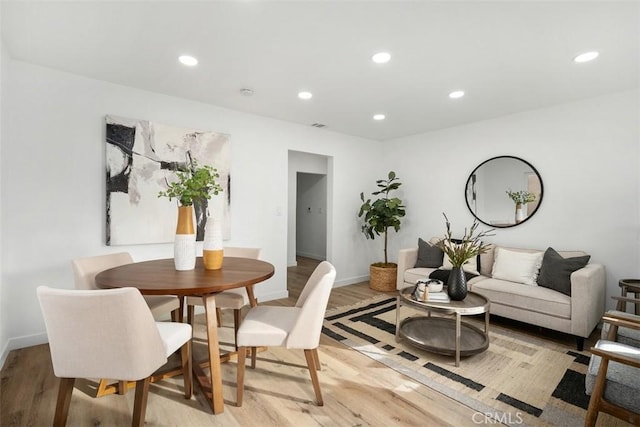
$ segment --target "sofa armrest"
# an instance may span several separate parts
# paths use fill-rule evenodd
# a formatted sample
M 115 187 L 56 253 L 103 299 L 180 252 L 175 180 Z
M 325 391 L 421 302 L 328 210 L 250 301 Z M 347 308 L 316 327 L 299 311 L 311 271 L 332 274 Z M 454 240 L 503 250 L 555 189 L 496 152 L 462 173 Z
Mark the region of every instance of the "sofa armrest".
M 417 260 L 418 252 L 418 248 L 413 248 L 401 249 L 398 256 L 397 279 L 397 290 L 401 289 L 405 287 L 404 282 L 404 273 L 406 270 L 414 267 Z
M 571 274 L 571 328 L 574 335 L 587 338 L 599 322 L 605 311 L 605 298 L 606 278 L 604 265 L 592 263 L 576 271 Z

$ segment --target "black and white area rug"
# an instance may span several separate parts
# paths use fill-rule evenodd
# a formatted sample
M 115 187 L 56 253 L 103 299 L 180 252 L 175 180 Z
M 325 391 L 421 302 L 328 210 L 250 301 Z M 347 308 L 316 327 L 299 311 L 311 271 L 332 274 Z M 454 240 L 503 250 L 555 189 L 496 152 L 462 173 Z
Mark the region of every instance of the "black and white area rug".
M 575 348 L 528 335 L 523 332 L 492 324 L 489 329 L 490 347 L 484 352 L 461 359 L 460 367 L 456 367 L 453 356 L 438 355 L 415 348 L 405 341 L 395 342 L 396 299 L 382 295 L 355 305 L 327 311 L 323 329 L 324 334 L 357 351 L 477 411 L 479 419 L 483 417 L 492 417 L 491 423 L 500 423 L 508 425 L 553 426 L 583 426 L 589 398 L 584 392 L 584 379 L 590 357 L 589 351 L 577 352 Z M 425 315 L 404 305 L 401 309 L 402 318 Z M 483 329 L 484 318 L 464 317 L 464 321 Z

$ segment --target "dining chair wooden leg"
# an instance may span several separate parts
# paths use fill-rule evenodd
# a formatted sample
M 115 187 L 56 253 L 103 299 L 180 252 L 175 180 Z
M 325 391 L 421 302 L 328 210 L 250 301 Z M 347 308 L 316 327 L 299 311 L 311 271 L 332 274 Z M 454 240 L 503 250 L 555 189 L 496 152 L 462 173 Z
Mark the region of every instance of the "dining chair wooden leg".
M 127 393 L 128 389 L 128 382 L 123 380 L 119 380 L 121 381 L 118 381 L 118 394 L 120 395 L 124 395 Z
M 321 366 L 318 353 L 317 348 L 312 350 L 314 361 L 315 366 L 318 371 L 321 371 Z
M 601 363 L 599 369 L 592 392 L 585 421 L 585 427 L 587 426 L 591 427 L 595 426 L 598 416 L 600 403 L 603 395 L 605 386 L 609 360 L 601 357 Z
M 181 308 L 174 309 L 176 310 L 171 311 L 171 320 L 174 322 L 182 322 L 183 320 L 182 312 Z
M 103 396 L 108 393 L 107 392 L 107 388 L 109 385 L 109 383 L 107 379 L 103 378 L 104 379 L 100 379 L 96 393 L 95 397 L 99 397 Z
M 244 385 L 245 365 L 246 359 L 246 347 L 238 347 L 237 364 L 237 406 L 240 407 L 242 406 L 243 395 Z
M 257 347 L 251 347 L 251 368 L 254 369 L 255 369 L 256 365 L 257 353 Z
M 318 349 L 305 349 L 304 352 L 311 378 L 317 401 L 317 406 L 323 406 L 323 401 L 320 388 L 316 365 L 315 358 L 313 354 Z
M 223 325 L 223 319 L 222 312 L 220 308 L 216 308 L 216 320 L 218 324 L 218 327 L 222 327 Z
M 181 348 L 181 361 L 182 371 L 184 382 L 184 389 L 186 399 L 191 399 L 193 392 L 192 364 L 192 352 L 191 341 L 187 341 Z
M 238 348 L 237 343 L 237 336 L 241 321 L 241 310 L 239 309 L 234 309 L 234 330 L 235 346 L 236 352 Z
M 134 407 L 133 414 L 132 427 L 140 427 L 144 426 L 145 420 L 149 386 L 150 384 L 150 377 L 137 381 L 136 384 Z
M 71 399 L 74 386 L 75 378 L 61 378 L 59 388 L 53 424 L 54 427 L 61 427 L 66 426 L 67 418 Z
M 194 313 L 195 309 L 194 305 L 188 305 L 187 308 L 187 323 L 193 326 L 194 322 Z

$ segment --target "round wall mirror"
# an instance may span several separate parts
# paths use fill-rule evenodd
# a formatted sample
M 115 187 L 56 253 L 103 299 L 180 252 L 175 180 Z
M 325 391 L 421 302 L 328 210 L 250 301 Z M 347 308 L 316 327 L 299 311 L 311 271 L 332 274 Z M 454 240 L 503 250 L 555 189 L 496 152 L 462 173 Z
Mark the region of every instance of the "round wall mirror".
M 543 197 L 543 186 L 541 178 L 537 170 L 528 162 L 515 156 L 498 156 L 485 161 L 475 168 L 467 180 L 465 192 L 467 206 L 471 212 L 480 222 L 495 228 L 505 228 L 514 226 L 525 222 L 537 212 Z

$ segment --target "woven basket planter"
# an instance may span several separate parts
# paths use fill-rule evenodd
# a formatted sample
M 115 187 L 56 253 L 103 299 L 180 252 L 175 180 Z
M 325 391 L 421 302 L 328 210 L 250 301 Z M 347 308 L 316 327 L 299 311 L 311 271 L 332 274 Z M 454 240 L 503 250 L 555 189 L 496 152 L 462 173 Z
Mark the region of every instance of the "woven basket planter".
M 370 266 L 370 278 L 369 283 L 372 290 L 383 292 L 390 292 L 396 290 L 397 270 L 397 264 L 393 264 L 389 263 L 387 267 L 381 267 L 373 265 Z

